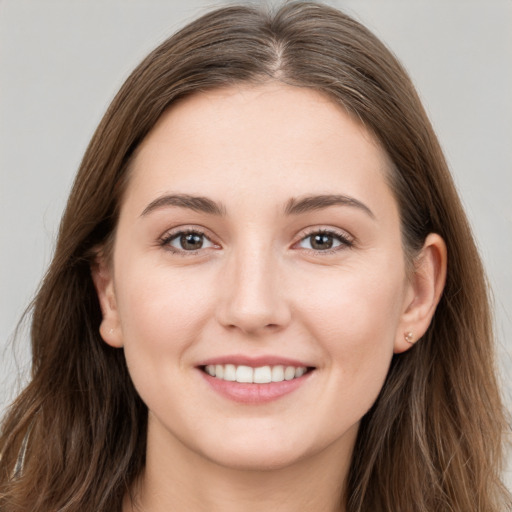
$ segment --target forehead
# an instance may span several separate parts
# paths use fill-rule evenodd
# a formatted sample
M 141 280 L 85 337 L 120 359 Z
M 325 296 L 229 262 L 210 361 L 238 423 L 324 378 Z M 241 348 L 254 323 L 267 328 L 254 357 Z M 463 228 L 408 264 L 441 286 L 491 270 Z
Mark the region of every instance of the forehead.
M 336 192 L 359 195 L 364 199 L 378 202 L 384 192 L 390 196 L 386 178 L 390 166 L 385 152 L 360 122 L 356 120 L 326 95 L 308 88 L 300 88 L 277 83 L 270 83 L 265 85 L 228 87 L 196 94 L 178 102 L 165 112 L 138 149 L 135 158 L 126 199 L 135 196 L 142 202 L 151 200 L 156 195 L 175 191 L 199 195 L 216 195 L 220 199 L 232 200 L 250 190 L 252 195 L 284 201 L 289 197 L 309 193 L 323 194 Z

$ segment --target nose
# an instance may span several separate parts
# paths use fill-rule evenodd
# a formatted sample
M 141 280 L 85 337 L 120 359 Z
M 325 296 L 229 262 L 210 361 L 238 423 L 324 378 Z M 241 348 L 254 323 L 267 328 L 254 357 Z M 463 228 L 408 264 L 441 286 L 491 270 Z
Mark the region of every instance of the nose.
M 282 330 L 289 324 L 291 316 L 290 308 L 280 278 L 280 269 L 278 263 L 269 250 L 247 250 L 240 254 L 236 254 L 227 261 L 222 273 L 220 286 L 222 290 L 221 297 L 217 305 L 217 319 L 220 324 L 229 329 L 236 330 L 253 336 Z

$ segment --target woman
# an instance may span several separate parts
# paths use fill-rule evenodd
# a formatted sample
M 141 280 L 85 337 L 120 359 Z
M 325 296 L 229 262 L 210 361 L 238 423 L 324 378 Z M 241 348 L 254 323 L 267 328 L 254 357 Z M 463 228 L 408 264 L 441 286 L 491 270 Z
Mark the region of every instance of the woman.
M 386 48 L 362 26 L 336 10 L 314 3 L 288 3 L 271 15 L 250 7 L 229 7 L 212 12 L 184 28 L 149 55 L 127 80 L 108 110 L 86 152 L 64 214 L 54 259 L 33 307 L 33 379 L 11 408 L 2 426 L 0 507 L 2 511 L 96 510 L 156 510 L 499 511 L 511 506 L 499 477 L 505 421 L 494 374 L 491 323 L 483 269 L 439 145 L 408 77 Z

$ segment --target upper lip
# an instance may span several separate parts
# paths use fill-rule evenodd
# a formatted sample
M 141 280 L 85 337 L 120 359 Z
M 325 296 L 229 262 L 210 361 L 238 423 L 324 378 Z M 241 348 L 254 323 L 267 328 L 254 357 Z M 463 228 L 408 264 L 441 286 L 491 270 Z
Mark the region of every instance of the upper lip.
M 307 363 L 296 359 L 273 355 L 265 355 L 254 357 L 237 354 L 229 355 L 214 357 L 200 362 L 197 366 L 200 367 L 210 365 L 217 365 L 232 364 L 236 366 L 242 365 L 251 367 L 274 366 L 280 365 L 284 366 L 305 367 L 313 368 L 313 365 Z

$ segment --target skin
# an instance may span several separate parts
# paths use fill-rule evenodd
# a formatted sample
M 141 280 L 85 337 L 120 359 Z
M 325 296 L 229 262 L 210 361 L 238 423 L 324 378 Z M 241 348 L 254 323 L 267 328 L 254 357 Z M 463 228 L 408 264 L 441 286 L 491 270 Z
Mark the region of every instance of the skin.
M 390 168 L 387 156 L 363 126 L 319 92 L 275 83 L 225 88 L 188 97 L 165 113 L 138 149 L 120 213 L 111 262 L 99 258 L 93 276 L 104 314 L 100 331 L 106 343 L 123 349 L 133 382 L 149 410 L 147 467 L 133 492 L 140 509 L 146 511 L 343 511 L 342 492 L 359 423 L 375 400 L 383 384 L 393 354 L 410 349 L 403 335 L 410 331 L 417 340 L 427 328 L 443 287 L 447 254 L 442 240 L 436 235 L 429 236 L 410 276 L 406 272 L 397 205 L 385 178 Z M 205 359 L 234 354 L 293 358 L 315 368 L 302 385 L 290 394 L 264 404 L 240 404 L 215 392 L 196 366 Z M 289 215 L 284 211 L 292 198 L 330 194 L 345 195 L 365 205 L 338 204 Z M 219 204 L 223 216 L 174 205 L 162 205 L 146 211 L 151 203 L 169 193 L 206 197 Z M 189 228 L 204 234 L 202 249 L 185 250 L 176 234 Z M 312 245 L 312 233 L 327 232 L 327 241 L 334 246 L 330 252 Z M 123 510 L 136 510 L 128 496 Z

